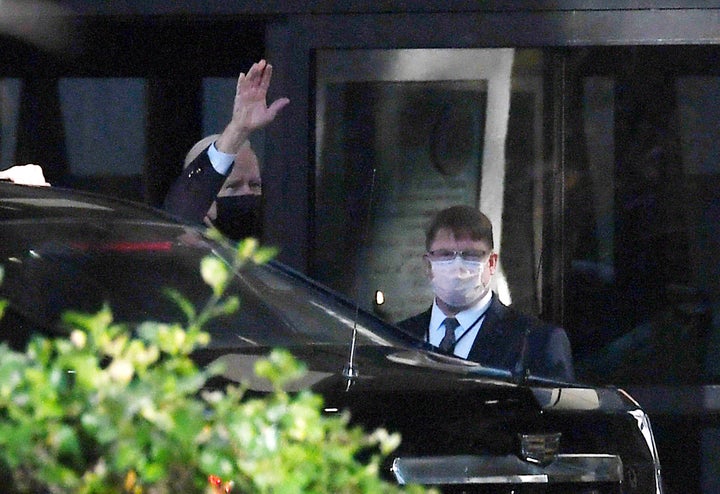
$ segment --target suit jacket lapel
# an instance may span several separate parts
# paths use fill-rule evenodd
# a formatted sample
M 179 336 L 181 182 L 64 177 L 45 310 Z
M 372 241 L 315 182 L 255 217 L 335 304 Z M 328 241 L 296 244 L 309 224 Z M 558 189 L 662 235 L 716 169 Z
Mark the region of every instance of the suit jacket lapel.
M 517 342 L 507 340 L 517 340 L 516 332 L 509 330 L 507 322 L 507 309 L 499 300 L 496 294 L 493 294 L 492 301 L 468 356 L 468 360 L 475 361 L 485 365 L 503 368 L 513 364 L 517 354 Z

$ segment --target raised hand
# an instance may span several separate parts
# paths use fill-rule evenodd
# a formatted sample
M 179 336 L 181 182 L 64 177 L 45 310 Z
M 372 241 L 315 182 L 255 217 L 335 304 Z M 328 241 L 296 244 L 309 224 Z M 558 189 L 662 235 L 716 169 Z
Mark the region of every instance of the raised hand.
M 269 107 L 267 103 L 267 94 L 272 76 L 272 66 L 264 60 L 260 60 L 252 65 L 247 74 L 241 73 L 238 78 L 231 121 L 216 142 L 217 149 L 227 153 L 236 153 L 252 132 L 261 128 L 272 122 L 279 111 L 289 103 L 289 99 L 284 97 L 276 99 Z

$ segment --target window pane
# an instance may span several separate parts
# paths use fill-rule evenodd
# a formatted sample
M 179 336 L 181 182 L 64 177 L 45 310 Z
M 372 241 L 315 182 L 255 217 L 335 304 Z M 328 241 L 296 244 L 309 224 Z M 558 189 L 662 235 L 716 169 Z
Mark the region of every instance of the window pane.
M 454 202 L 475 205 L 492 219 L 501 266 L 493 286 L 504 302 L 563 326 L 570 336 L 579 379 L 592 382 L 620 384 L 710 383 L 720 379 L 720 333 L 715 313 L 720 293 L 720 140 L 718 134 L 720 77 L 711 62 L 720 54 L 717 47 L 666 47 L 598 47 L 555 50 L 399 50 L 321 53 L 318 57 L 316 195 L 313 275 L 393 322 L 426 309 L 432 300 L 421 259 L 425 228 L 434 212 Z M 376 289 L 384 292 L 386 304 L 372 307 Z
M 16 164 L 15 159 L 15 152 L 17 124 L 20 102 L 21 83 L 20 79 L 4 78 L 0 80 L 0 169 L 5 169 Z
M 145 158 L 145 81 L 141 79 L 101 78 L 66 78 L 60 80 L 59 91 L 65 131 L 67 136 L 66 144 L 70 173 L 80 177 L 103 175 L 125 176 L 140 175 Z
M 503 267 L 496 277 L 498 290 L 503 298 L 533 311 L 537 310 L 537 263 L 543 216 L 533 211 L 542 205 L 542 109 L 542 54 L 533 50 L 488 49 L 482 50 L 361 50 L 350 52 L 321 52 L 318 57 L 315 243 L 311 275 L 358 301 L 359 305 L 395 322 L 426 309 L 433 302 L 422 258 L 425 248 L 424 232 L 434 212 L 456 203 L 481 208 L 494 222 L 497 251 L 502 250 Z M 379 289 L 386 296 L 383 306 L 373 306 L 374 295 Z
M 718 111 L 716 102 L 720 94 L 720 78 L 712 74 L 712 66 L 703 63 L 704 57 L 690 57 L 683 48 L 647 48 L 594 49 L 584 53 L 583 65 L 567 79 L 573 82 L 566 97 L 568 114 L 582 114 L 582 121 L 571 119 L 574 128 L 567 140 L 565 235 L 563 240 L 567 256 L 565 324 L 572 338 L 578 373 L 585 380 L 618 384 L 708 383 L 718 380 L 715 308 L 720 290 L 718 272 L 720 253 L 717 240 L 720 198 L 717 132 Z M 706 55 L 718 50 L 706 47 Z

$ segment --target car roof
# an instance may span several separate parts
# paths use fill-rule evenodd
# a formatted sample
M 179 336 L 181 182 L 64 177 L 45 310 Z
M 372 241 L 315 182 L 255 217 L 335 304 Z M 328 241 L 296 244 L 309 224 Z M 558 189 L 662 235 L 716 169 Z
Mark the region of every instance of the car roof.
M 152 221 L 173 220 L 171 216 L 158 209 L 118 198 L 98 195 L 93 193 L 54 187 L 17 185 L 7 182 L 0 182 L 0 222 L 14 221 L 30 219 L 37 220 L 62 218 L 71 219 L 105 218 L 114 220 L 131 219 L 137 221 L 148 220 Z
M 129 201 L 76 190 L 51 187 L 23 186 L 0 183 L 0 228 L 4 242 L 0 246 L 0 256 L 7 266 L 1 292 L 12 298 L 14 306 L 26 314 L 34 313 L 36 322 L 53 323 L 60 310 L 70 303 L 95 304 L 97 296 L 113 300 L 115 309 L 123 307 L 130 311 L 138 296 L 150 306 L 156 298 L 143 290 L 173 286 L 185 294 L 192 293 L 194 297 L 203 297 L 205 285 L 199 278 L 199 258 L 210 254 L 224 256 L 227 261 L 233 257 L 232 245 L 206 237 L 204 226 L 178 222 L 171 216 L 157 209 Z M 259 277 L 253 285 L 254 292 L 266 285 L 265 300 L 271 300 L 270 287 L 299 290 L 298 295 L 311 298 L 321 307 L 326 303 L 345 304 L 348 315 L 356 313 L 339 296 L 300 274 L 278 263 L 268 266 L 244 272 L 243 280 L 253 273 Z M 286 295 L 279 300 L 289 307 L 292 301 Z M 52 292 L 52 304 L 45 303 L 48 292 Z M 247 292 L 245 301 L 246 306 L 254 295 Z M 146 277 L 140 287 L 136 276 Z M 47 306 L 47 317 L 38 309 Z M 145 305 L 138 303 L 137 310 L 146 309 Z M 33 293 L 39 290 L 39 297 L 33 298 Z M 31 286 L 41 280 L 41 287 Z

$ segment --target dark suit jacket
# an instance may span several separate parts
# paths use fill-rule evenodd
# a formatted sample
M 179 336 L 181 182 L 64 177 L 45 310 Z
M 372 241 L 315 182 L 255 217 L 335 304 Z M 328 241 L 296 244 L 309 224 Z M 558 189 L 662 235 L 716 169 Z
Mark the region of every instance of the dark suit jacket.
M 537 376 L 556 378 L 567 381 L 575 380 L 569 340 L 563 329 L 543 322 L 533 317 L 528 316 L 502 304 L 494 292 L 492 299 L 479 332 L 471 348 L 467 359 L 484 365 L 516 372 L 522 368 Z M 396 324 L 406 332 L 423 341 L 427 341 L 431 312 L 431 308 L 424 312 Z
M 213 168 L 206 150 L 196 157 L 184 170 L 171 186 L 164 202 L 164 209 L 168 212 L 183 220 L 202 224 L 206 214 L 216 197 L 227 177 L 219 173 Z

